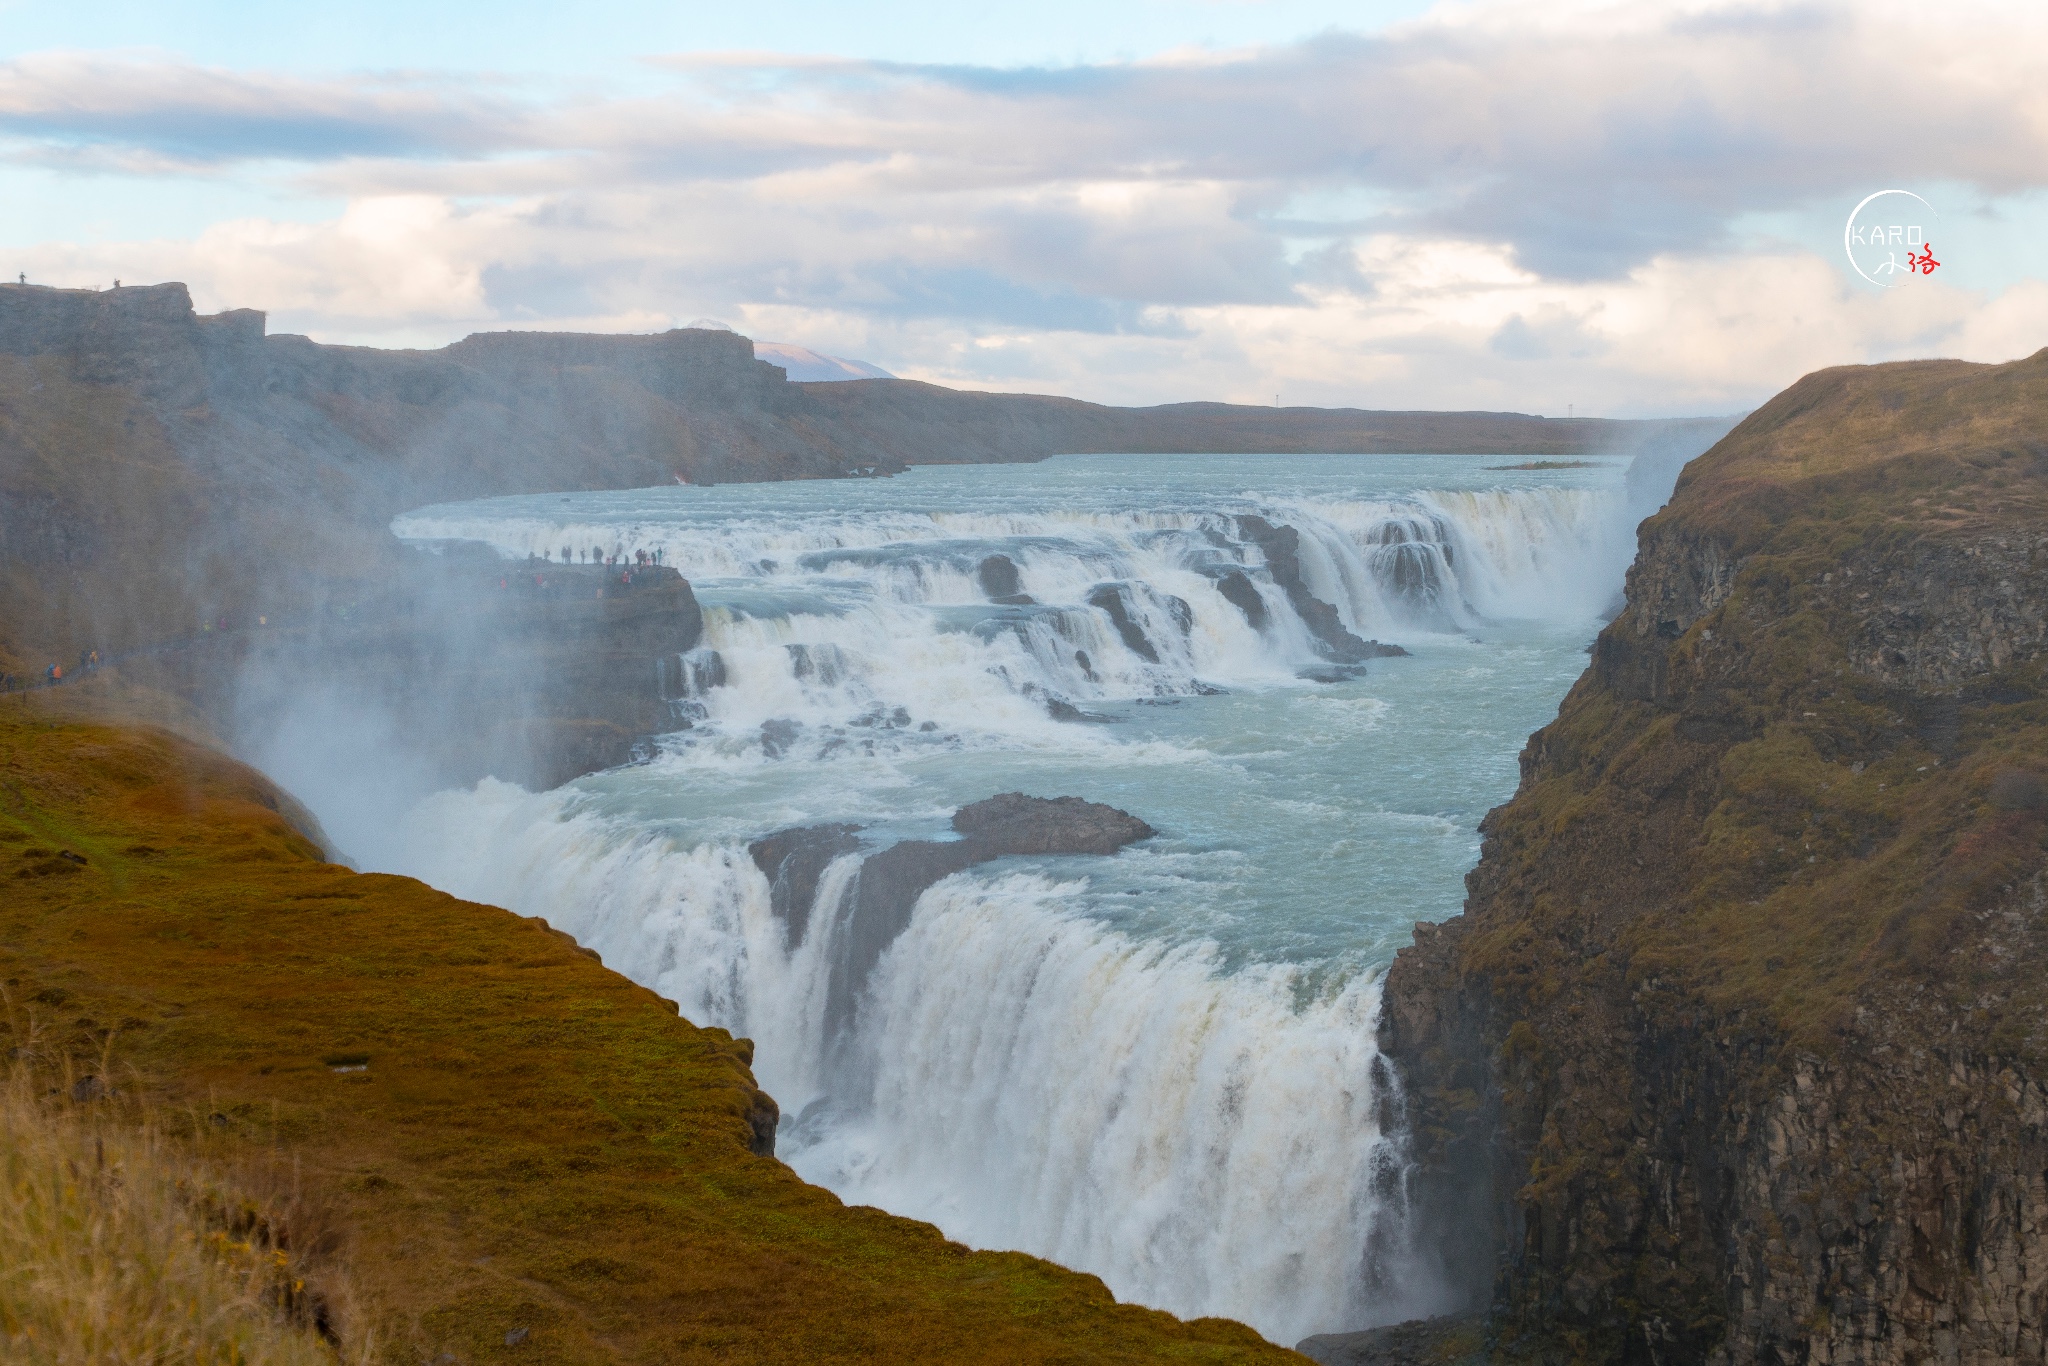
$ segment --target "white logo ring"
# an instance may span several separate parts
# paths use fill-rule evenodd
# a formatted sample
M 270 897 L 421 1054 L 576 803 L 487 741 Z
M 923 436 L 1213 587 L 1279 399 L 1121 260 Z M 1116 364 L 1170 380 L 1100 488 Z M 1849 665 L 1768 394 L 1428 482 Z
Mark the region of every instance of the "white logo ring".
M 1865 272 L 1855 259 L 1852 238 L 1857 217 L 1866 206 L 1878 198 L 1894 194 L 1905 195 L 1920 201 L 1939 219 L 1939 211 L 1921 196 L 1913 192 L 1899 189 L 1889 189 L 1876 192 L 1868 196 L 1855 207 L 1845 223 L 1844 238 L 1844 251 L 1854 271 L 1866 281 L 1881 288 L 1895 288 L 1897 284 L 1878 281 Z

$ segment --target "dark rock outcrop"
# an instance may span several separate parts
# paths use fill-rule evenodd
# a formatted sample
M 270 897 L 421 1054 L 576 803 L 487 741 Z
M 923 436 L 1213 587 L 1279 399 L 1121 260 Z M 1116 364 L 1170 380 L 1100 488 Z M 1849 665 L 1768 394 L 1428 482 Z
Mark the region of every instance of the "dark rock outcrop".
M 785 829 L 748 844 L 748 853 L 771 882 L 771 906 L 784 923 L 786 944 L 793 946 L 802 942 L 807 932 L 819 880 L 832 860 L 859 849 L 858 825 L 840 823 Z
M 959 808 L 952 819 L 953 828 L 963 836 L 962 842 L 982 851 L 977 861 L 1003 856 L 1073 854 L 1108 855 L 1131 843 L 1152 837 L 1157 832 L 1143 821 L 1119 809 L 1073 797 L 1044 799 L 1013 792 L 999 795 Z
M 1043 702 L 1047 715 L 1055 720 L 1072 723 L 1101 724 L 1114 724 L 1118 718 L 1104 714 L 1088 711 L 1061 696 L 1044 696 Z
M 1367 676 L 1368 671 L 1362 663 L 1311 666 L 1298 671 L 1296 676 L 1306 681 L 1328 684 L 1333 684 L 1351 681 Z
M 209 674 L 236 677 L 236 723 L 248 732 L 267 733 L 314 689 L 344 705 L 376 715 L 402 753 L 430 767 L 439 783 L 466 785 L 488 775 L 542 789 L 625 762 L 683 723 L 666 688 L 701 637 L 703 616 L 688 582 L 673 570 L 454 559 L 408 552 L 396 560 L 388 593 L 349 605 L 345 613 L 286 617 L 262 627 L 209 633 L 191 644 L 126 659 L 121 667 L 133 677 L 181 692 L 204 695 Z
M 1254 630 L 1263 630 L 1270 615 L 1263 599 L 1249 578 L 1242 570 L 1232 569 L 1219 576 L 1216 581 L 1218 593 L 1240 610 Z
M 951 841 L 906 840 L 865 859 L 828 991 L 827 1024 L 839 1028 L 852 1018 L 857 998 L 880 955 L 908 926 L 916 901 L 925 890 L 949 875 L 1001 857 L 1084 854 L 1105 855 L 1157 833 L 1147 823 L 1116 808 L 1071 797 L 1049 799 L 1008 792 L 958 809 L 952 823 L 962 838 Z
M 751 1085 L 746 1088 L 746 1109 L 745 1118 L 748 1130 L 748 1150 L 758 1156 L 773 1158 L 781 1115 L 779 1104 L 763 1089 Z M 755 1051 L 753 1040 L 741 1038 L 733 1040 L 733 1051 L 745 1067 L 752 1070 Z
M 1505 1359 L 1709 1365 L 1757 1362 L 2006 1363 L 2048 1360 L 2048 812 L 2032 797 L 2048 780 L 2048 352 L 2002 367 L 1930 362 L 1820 372 L 1777 397 L 1687 470 L 1668 508 L 1644 525 L 1624 611 L 1599 637 L 1588 672 L 1524 753 L 1517 797 L 1489 815 L 1464 917 L 1419 931 L 1387 977 L 1381 1046 L 1404 1072 L 1420 1218 L 1439 1231 L 1446 1272 L 1492 1309 L 1489 1334 Z
M 977 579 L 984 593 L 992 602 L 1004 605 L 1032 605 L 1033 599 L 1021 591 L 1021 582 L 1017 565 L 1006 555 L 998 553 L 987 556 L 977 565 Z
M 1265 557 L 1269 573 L 1286 594 L 1291 606 L 1310 630 L 1320 651 L 1339 663 L 1358 663 L 1374 658 L 1407 654 L 1402 648 L 1356 637 L 1344 624 L 1335 606 L 1315 596 L 1306 585 L 1300 560 L 1300 533 L 1295 527 L 1274 524 L 1261 516 L 1246 514 L 1236 518 L 1241 538 L 1258 546 Z
M 718 651 L 697 646 L 673 655 L 663 654 L 657 658 L 658 684 L 662 699 L 672 704 L 685 704 L 703 697 L 715 688 L 725 685 L 728 676 L 724 660 Z M 697 615 L 697 631 L 685 633 L 695 638 L 701 638 L 701 610 Z
M 1128 585 L 1119 583 L 1105 583 L 1092 588 L 1086 600 L 1088 605 L 1106 613 L 1126 646 L 1135 654 L 1150 663 L 1160 663 L 1160 657 L 1156 648 L 1144 632 L 1131 610 Z

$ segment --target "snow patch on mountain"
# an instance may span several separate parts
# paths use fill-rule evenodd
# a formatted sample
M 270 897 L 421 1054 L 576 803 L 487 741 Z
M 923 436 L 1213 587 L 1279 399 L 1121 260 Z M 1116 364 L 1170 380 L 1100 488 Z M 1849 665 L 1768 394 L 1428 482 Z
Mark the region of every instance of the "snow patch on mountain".
M 833 381 L 896 378 L 892 374 L 867 362 L 826 355 L 795 344 L 755 341 L 755 354 L 757 358 L 782 367 L 791 381 Z

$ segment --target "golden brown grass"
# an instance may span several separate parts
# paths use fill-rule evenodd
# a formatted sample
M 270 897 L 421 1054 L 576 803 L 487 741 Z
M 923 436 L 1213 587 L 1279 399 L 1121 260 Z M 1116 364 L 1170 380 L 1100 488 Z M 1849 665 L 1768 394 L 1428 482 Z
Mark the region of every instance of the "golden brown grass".
M 751 1045 L 679 1019 L 673 1005 L 607 970 L 543 923 L 448 897 L 416 882 L 330 866 L 279 814 L 281 795 L 248 769 L 161 732 L 47 720 L 0 707 L 0 981 L 45 1022 L 39 1047 L 88 1071 L 109 1045 L 136 1071 L 130 1089 L 215 1142 L 282 1156 L 343 1244 L 358 1299 L 336 1310 L 346 1342 L 372 1332 L 391 1361 L 880 1362 L 1299 1362 L 1235 1322 L 1189 1321 L 1115 1302 L 1100 1281 L 1018 1253 L 973 1253 L 926 1225 L 843 1203 L 747 1148 Z
M 1671 504 L 1647 524 L 1627 611 L 1603 632 L 1589 669 L 1525 752 L 1518 794 L 1494 814 L 1456 947 L 1462 989 L 1485 1002 L 1507 1164 L 1525 1163 L 1495 1326 L 1517 1360 L 1633 1360 L 1650 1340 L 1670 1360 L 1724 1356 L 1727 1322 L 1758 1284 L 1736 1266 L 1757 1236 L 1821 1283 L 1910 1221 L 1915 1265 L 1966 1265 L 1977 1237 L 1975 1213 L 1926 1215 L 1896 1164 L 1937 1172 L 1979 1204 L 2017 1175 L 1978 1147 L 1983 1130 L 1957 1127 L 1924 1059 L 1968 1059 L 1973 1076 L 2038 1076 L 2048 1056 L 2048 948 L 2039 895 L 2048 874 L 2048 664 L 2028 634 L 2048 509 L 2048 351 L 2004 366 L 1925 362 L 1823 371 L 1791 386 L 1689 467 Z M 1756 1234 L 1733 1183 L 1775 1135 L 1782 1104 L 1826 1136 L 1821 1180 L 1769 1158 L 1774 1229 Z M 2011 662 L 1948 685 L 1878 646 L 1963 652 L 1969 628 L 1990 635 L 1995 608 Z M 1725 599 L 1692 615 L 1714 564 L 1735 566 Z M 1477 1092 L 1425 1094 L 1439 1117 L 1469 1117 Z M 1828 1232 L 1831 1208 L 1879 1210 Z M 1821 1242 L 1795 1242 L 1802 1218 Z M 1841 1091 L 1808 1088 L 1832 1072 Z
M 1997 366 L 1944 360 L 1833 368 L 1807 375 L 1750 415 L 1708 454 L 1687 467 L 1668 516 L 1725 538 L 1739 554 L 1772 542 L 1776 547 L 1837 545 L 1866 533 L 1917 534 L 1975 523 L 2044 515 L 2048 502 L 2032 463 L 2041 449 L 2040 414 L 2048 409 L 2048 348 L 2023 360 Z
M 188 1363 L 203 1366 L 337 1366 L 337 1351 L 319 1332 L 318 1300 L 307 1283 L 304 1260 L 282 1245 L 264 1203 L 106 1089 L 97 1075 L 65 1081 L 18 1061 L 0 1092 L 0 1358 L 25 1366 L 97 1366 L 101 1363 Z M 349 1359 L 371 1360 L 366 1349 Z
M 1732 596 L 1676 641 L 1642 646 L 1667 660 L 1667 694 L 1653 701 L 1592 670 L 1533 746 L 1546 756 L 1495 820 L 1530 912 L 1497 918 L 1473 940 L 1476 965 L 1525 985 L 1539 1006 L 1593 943 L 1706 1018 L 1749 1018 L 1802 1050 L 1829 1052 L 1873 989 L 1927 981 L 1966 1004 L 1998 977 L 2013 1029 L 2005 1045 L 2042 1055 L 2048 978 L 1958 953 L 1985 916 L 2048 866 L 2048 811 L 1996 801 L 1997 784 L 2048 769 L 2048 665 L 2026 659 L 1975 678 L 1969 698 L 1947 694 L 1959 729 L 1941 752 L 1912 718 L 1925 700 L 1864 673 L 1852 598 L 1824 583 L 1852 559 L 1867 566 L 1996 530 L 2030 537 L 2048 512 L 2048 351 L 2000 367 L 1946 361 L 1823 370 L 1777 396 L 1689 469 L 1680 493 L 1645 534 L 1721 544 L 1743 560 Z M 1611 897 L 1625 912 L 1587 910 Z M 1628 618 L 1609 633 L 1630 640 Z

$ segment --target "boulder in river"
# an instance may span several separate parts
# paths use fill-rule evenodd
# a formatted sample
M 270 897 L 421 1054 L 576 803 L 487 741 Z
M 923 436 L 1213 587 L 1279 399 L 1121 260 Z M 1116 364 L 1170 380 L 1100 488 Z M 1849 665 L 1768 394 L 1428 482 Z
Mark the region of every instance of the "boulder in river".
M 998 553 L 984 558 L 977 567 L 977 578 L 984 593 L 994 603 L 1005 605 L 1033 605 L 1035 600 L 1022 591 L 1019 571 L 1015 563 L 1006 555 Z
M 1041 798 L 1013 791 L 965 806 L 954 813 L 953 826 L 963 837 L 953 841 L 905 840 L 865 860 L 828 989 L 827 1027 L 837 1029 L 851 1021 L 868 976 L 884 951 L 907 928 L 916 902 L 925 890 L 951 874 L 1001 857 L 1027 855 L 1106 855 L 1157 833 L 1148 823 L 1120 809 L 1074 797 Z
M 1074 797 L 1045 799 L 1012 791 L 959 808 L 952 820 L 954 829 L 988 851 L 982 858 L 1022 854 L 1111 854 L 1126 845 L 1158 833 L 1144 821 L 1120 809 Z
M 1119 718 L 1085 710 L 1068 700 L 1056 695 L 1047 695 L 1044 700 L 1045 711 L 1054 720 L 1079 723 L 1114 724 Z

